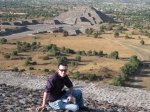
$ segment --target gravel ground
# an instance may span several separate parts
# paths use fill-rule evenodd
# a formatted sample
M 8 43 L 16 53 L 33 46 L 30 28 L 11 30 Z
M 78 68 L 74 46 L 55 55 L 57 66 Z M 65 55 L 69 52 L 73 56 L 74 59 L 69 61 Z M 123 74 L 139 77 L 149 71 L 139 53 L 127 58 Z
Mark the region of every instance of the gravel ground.
M 117 87 L 109 85 L 98 84 L 90 83 L 82 82 L 84 81 L 73 80 L 74 86 L 76 88 L 82 89 L 85 102 L 85 105 L 89 107 L 89 111 L 92 112 L 150 112 L 150 91 L 140 90 L 141 89 L 136 89 L 125 87 Z M 4 111 L 15 112 L 13 111 L 20 112 L 35 112 L 35 108 L 42 103 L 42 90 L 45 84 L 48 77 L 44 76 L 40 76 L 29 74 L 16 72 L 6 71 L 0 71 L 0 112 L 6 112 Z M 44 112 L 48 112 L 48 111 L 52 112 L 55 111 L 48 106 L 47 106 Z

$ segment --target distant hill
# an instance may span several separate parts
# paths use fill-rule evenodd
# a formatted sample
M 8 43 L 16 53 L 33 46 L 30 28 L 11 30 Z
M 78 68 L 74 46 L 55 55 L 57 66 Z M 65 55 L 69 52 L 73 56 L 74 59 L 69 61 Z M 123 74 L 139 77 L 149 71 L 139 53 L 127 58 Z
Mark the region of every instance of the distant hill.
M 75 7 L 66 12 L 65 12 L 54 18 L 54 20 L 57 20 L 61 22 L 62 23 L 70 24 L 83 25 L 90 25 L 99 24 L 101 22 L 107 22 L 114 23 L 115 21 L 107 16 L 103 13 L 100 11 L 99 11 L 92 7 L 86 6 L 78 6 L 80 7 Z
M 120 3 L 129 3 L 142 4 L 140 3 L 144 4 L 143 3 L 145 4 L 150 3 L 150 1 L 148 0 L 15 0 L 12 1 L 20 2 L 26 2 L 24 3 L 33 2 L 42 2 L 40 3 L 50 2 L 55 3 L 53 2 L 58 2 L 63 3 L 68 2 L 72 3 L 70 2 L 79 4 L 82 3 L 100 3 L 104 2 L 109 3 L 117 3 L 115 2 Z M 7 1 L 11 1 L 13 0 L 7 0 Z M 5 0 L 0 0 L 0 1 L 4 1 Z
M 149 4 L 150 2 L 149 0 L 0 0 L 0 1 L 4 2 L 8 1 L 6 2 L 19 2 L 26 3 L 33 2 L 31 3 L 35 2 L 33 3 L 39 2 L 40 3 L 53 2 L 51 3 L 58 2 L 63 3 L 67 2 L 80 4 L 81 3 L 100 3 L 104 2 L 109 3 L 117 3 L 115 2 L 120 3 L 129 3 L 142 4 L 140 3 L 144 4 L 142 3 L 147 4 Z

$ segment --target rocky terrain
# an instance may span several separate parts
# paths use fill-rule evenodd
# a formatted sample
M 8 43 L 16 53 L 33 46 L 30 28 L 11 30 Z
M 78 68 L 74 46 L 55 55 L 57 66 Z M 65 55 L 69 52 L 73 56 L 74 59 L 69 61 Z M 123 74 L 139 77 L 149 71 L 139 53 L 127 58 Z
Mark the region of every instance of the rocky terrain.
M 85 103 L 85 105 L 89 107 L 89 111 L 92 112 L 150 112 L 150 91 L 147 91 L 143 90 L 124 87 L 117 87 L 109 85 L 97 84 L 92 83 L 88 83 L 81 81 L 73 80 L 74 85 L 75 89 L 81 89 L 83 92 Z M 45 84 L 48 77 L 44 76 L 40 76 L 29 74 L 16 72 L 6 71 L 0 71 L 0 112 L 35 112 L 35 108 L 41 104 L 42 100 L 42 90 Z M 44 111 L 45 112 L 56 112 L 59 110 L 54 110 L 47 105 Z

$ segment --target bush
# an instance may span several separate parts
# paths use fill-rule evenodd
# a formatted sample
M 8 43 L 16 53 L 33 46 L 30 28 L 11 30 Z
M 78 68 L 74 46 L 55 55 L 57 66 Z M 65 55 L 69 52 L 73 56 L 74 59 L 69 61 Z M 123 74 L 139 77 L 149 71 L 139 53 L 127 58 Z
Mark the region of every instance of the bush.
M 144 45 L 145 43 L 143 39 L 140 41 L 141 45 Z
M 0 43 L 3 44 L 7 43 L 7 39 L 3 38 L 0 38 Z
M 20 56 L 19 57 L 20 60 L 24 59 L 24 57 Z
M 121 81 L 126 81 L 127 79 L 127 78 L 126 74 L 123 74 L 123 72 L 120 76 Z
M 55 50 L 52 50 L 51 52 L 53 56 L 59 56 L 60 54 L 60 52 Z
M 80 50 L 76 52 L 78 55 L 81 55 L 82 52 Z
M 115 51 L 110 54 L 110 58 L 117 59 L 119 59 L 119 55 L 118 51 Z
M 31 65 L 36 65 L 38 63 L 35 61 L 31 63 L 33 64 Z
M 115 32 L 114 35 L 114 37 L 119 37 L 119 33 L 117 32 Z
M 43 71 L 44 72 L 49 72 L 49 69 L 44 68 Z
M 81 74 L 79 73 L 81 72 L 74 72 L 76 73 L 72 74 L 72 78 L 75 79 L 80 79 Z
M 26 52 L 27 50 L 31 50 L 32 46 L 30 43 L 17 41 L 17 45 L 16 43 L 17 47 L 17 50 L 20 51 Z
M 71 62 L 71 66 L 77 66 L 78 64 L 78 62 L 73 60 Z
M 76 56 L 75 59 L 77 61 L 81 61 L 81 56 Z
M 134 55 L 130 57 L 130 63 L 134 66 L 138 66 L 139 65 L 139 61 L 136 55 Z
M 88 80 L 92 81 L 97 79 L 97 76 L 94 74 L 88 74 L 87 76 Z
M 125 35 L 125 39 L 129 39 L 130 37 L 127 35 Z
M 122 80 L 121 82 L 120 78 L 116 77 L 114 79 L 113 77 L 112 85 L 117 86 L 122 86 Z
M 32 56 L 31 58 L 30 56 L 26 58 L 26 60 L 31 61 L 32 61 Z
M 91 56 L 92 55 L 92 51 L 90 50 L 87 52 L 87 56 Z
M 81 51 L 81 55 L 84 55 L 85 57 L 86 53 L 85 51 Z
M 65 37 L 69 35 L 68 31 L 63 31 L 63 36 L 65 36 Z
M 150 33 L 146 33 L 146 37 L 147 35 L 149 39 L 150 37 Z
M 55 70 L 51 70 L 50 69 L 49 74 L 53 74 L 57 71 Z
M 34 70 L 34 67 L 29 67 L 29 70 Z
M 103 55 L 103 51 L 101 49 L 98 54 L 98 55 L 102 56 L 100 55 Z
M 67 57 L 62 56 L 58 56 L 57 59 L 58 63 L 67 63 L 67 59 L 68 61 Z
M 94 56 L 97 56 L 98 54 L 99 53 L 94 50 L 93 53 Z
M 94 38 L 98 38 L 99 34 L 100 33 L 94 33 Z
M 93 29 L 91 28 L 87 28 L 85 31 L 85 32 L 87 35 L 88 36 L 92 34 L 93 33 Z
M 30 61 L 29 60 L 25 60 L 24 66 L 28 66 L 30 63 Z
M 15 72 L 19 71 L 18 67 L 14 67 L 14 69 L 13 67 L 11 71 L 15 71 Z
M 49 59 L 49 55 L 44 56 L 40 57 L 44 60 L 48 60 Z
M 24 69 L 20 69 L 20 72 L 24 72 L 26 70 Z
M 12 55 L 15 56 L 17 55 L 17 51 L 12 51 Z
M 11 58 L 10 57 L 10 55 L 8 54 L 4 54 L 4 58 L 7 59 Z

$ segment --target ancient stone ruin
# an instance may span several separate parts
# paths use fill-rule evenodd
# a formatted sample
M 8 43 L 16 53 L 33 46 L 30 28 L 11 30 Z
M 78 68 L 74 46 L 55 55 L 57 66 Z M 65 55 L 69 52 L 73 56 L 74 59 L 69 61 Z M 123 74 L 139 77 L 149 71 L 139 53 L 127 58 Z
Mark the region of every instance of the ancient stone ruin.
M 0 32 L 0 36 L 5 36 L 17 33 L 21 33 L 26 31 L 30 31 L 29 30 L 27 26 L 28 25 L 35 25 L 40 23 L 36 20 L 23 20 L 21 21 L 8 22 L 6 21 L 1 23 L 0 26 L 1 24 Z
M 73 8 L 68 11 L 64 13 L 63 13 L 57 17 L 54 18 L 54 21 L 57 21 L 56 24 L 59 23 L 59 24 L 62 23 L 74 25 L 85 26 L 89 26 L 93 25 L 98 24 L 101 22 L 107 22 L 114 23 L 115 21 L 107 16 L 103 13 L 102 12 L 95 9 L 94 7 L 83 6 L 81 7 L 77 7 Z M 55 22 L 54 23 L 55 25 Z

